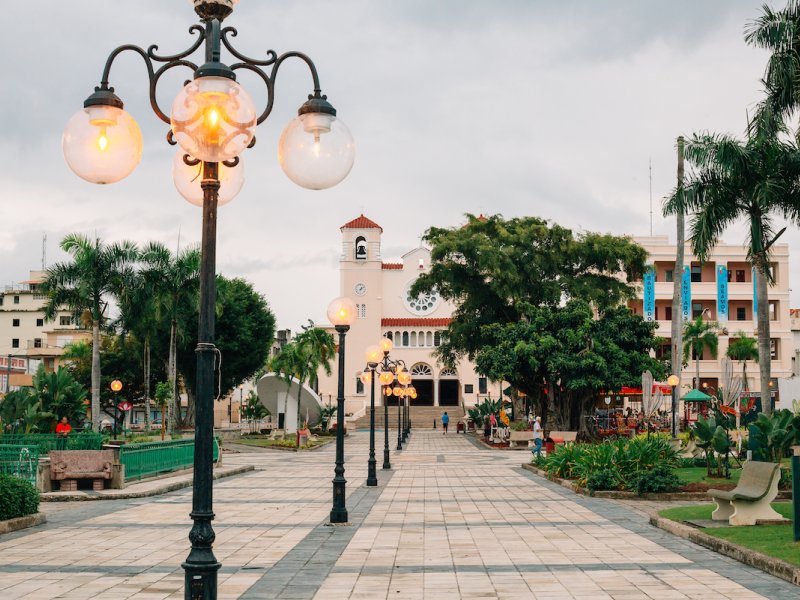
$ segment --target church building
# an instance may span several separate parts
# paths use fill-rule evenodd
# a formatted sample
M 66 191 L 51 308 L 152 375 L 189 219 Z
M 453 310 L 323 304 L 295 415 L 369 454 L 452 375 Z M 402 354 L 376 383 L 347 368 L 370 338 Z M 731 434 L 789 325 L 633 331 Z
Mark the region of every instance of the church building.
M 490 395 L 495 399 L 500 397 L 500 384 L 479 376 L 470 361 L 462 358 L 453 370 L 439 363 L 434 354 L 450 321 L 454 306 L 435 293 L 412 296 L 409 291 L 418 276 L 430 269 L 431 254 L 429 249 L 422 246 L 409 250 L 397 261 L 384 261 L 381 251 L 382 228 L 363 214 L 341 226 L 340 287 L 338 295 L 350 297 L 356 304 L 356 316 L 346 337 L 345 348 L 345 386 L 346 412 L 357 414 L 370 403 L 370 389 L 361 382 L 356 374 L 366 369 L 365 350 L 383 337 L 391 339 L 394 345 L 389 358 L 403 361 L 411 374 L 418 396 L 412 403 L 416 406 L 472 406 Z M 320 373 L 319 392 L 322 402 L 327 403 L 329 398 L 336 399 L 338 365 L 334 363 L 331 377 Z M 383 405 L 380 389 L 376 386 L 376 405 Z M 396 405 L 394 398 L 388 398 L 387 404 Z

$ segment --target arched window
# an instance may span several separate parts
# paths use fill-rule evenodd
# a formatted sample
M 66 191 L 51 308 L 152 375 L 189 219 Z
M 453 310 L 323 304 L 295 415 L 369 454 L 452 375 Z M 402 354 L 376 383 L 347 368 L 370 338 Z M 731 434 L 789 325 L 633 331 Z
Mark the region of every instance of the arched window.
M 364 392 L 364 385 L 359 376 L 356 379 L 356 394 L 363 394 Z
M 355 246 L 355 260 L 367 260 L 367 244 L 366 239 L 362 236 L 356 237 Z
M 431 331 L 426 332 L 426 346 L 431 347 L 433 344 L 433 335 Z
M 406 348 L 409 344 L 409 333 L 407 332 L 403 332 L 402 335 L 402 346 Z
M 441 332 L 437 330 L 434 334 L 434 346 L 438 347 L 441 343 Z
M 401 334 L 399 331 L 395 331 L 394 338 L 394 340 L 395 344 L 400 345 L 401 339 Z
M 413 377 L 432 377 L 433 372 L 430 366 L 424 363 L 415 363 L 411 368 L 410 372 Z
M 385 337 L 388 339 L 393 341 L 393 334 L 390 330 L 389 332 L 386 332 Z
M 410 346 L 412 347 L 416 347 L 417 345 L 417 332 L 412 331 L 410 334 Z
M 439 376 L 440 378 L 451 377 L 457 377 L 457 373 L 454 369 L 448 368 L 443 368 L 440 372 Z

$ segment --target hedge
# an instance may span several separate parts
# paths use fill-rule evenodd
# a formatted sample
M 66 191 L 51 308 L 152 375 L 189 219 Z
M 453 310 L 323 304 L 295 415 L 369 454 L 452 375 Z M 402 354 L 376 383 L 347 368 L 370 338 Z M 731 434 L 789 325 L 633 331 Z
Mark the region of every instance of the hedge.
M 39 493 L 35 487 L 29 482 L 19 478 L 7 475 L 0 475 L 0 520 L 6 520 L 37 513 L 39 505 Z

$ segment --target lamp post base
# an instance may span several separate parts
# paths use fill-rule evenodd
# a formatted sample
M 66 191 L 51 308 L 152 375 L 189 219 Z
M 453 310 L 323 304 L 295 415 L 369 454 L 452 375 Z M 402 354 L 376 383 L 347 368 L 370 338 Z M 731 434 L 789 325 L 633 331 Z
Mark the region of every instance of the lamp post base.
M 184 600 L 216 600 L 217 596 L 217 572 L 221 566 L 219 562 L 201 566 L 185 562 L 181 564 L 185 572 L 185 583 Z
M 373 453 L 368 462 L 368 476 L 366 481 L 366 485 L 370 487 L 374 487 L 378 485 L 376 470 L 376 461 Z

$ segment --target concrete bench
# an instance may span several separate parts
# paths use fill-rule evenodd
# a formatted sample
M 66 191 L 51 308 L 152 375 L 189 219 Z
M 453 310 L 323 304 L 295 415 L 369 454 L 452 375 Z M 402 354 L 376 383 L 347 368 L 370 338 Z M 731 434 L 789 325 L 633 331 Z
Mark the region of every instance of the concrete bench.
M 530 447 L 532 444 L 534 438 L 533 431 L 526 431 L 511 431 L 509 439 L 509 446 L 513 448 L 514 447 L 520 447 L 520 444 L 524 443 L 526 447 Z
M 717 507 L 712 514 L 712 520 L 728 520 L 731 525 L 755 525 L 758 520 L 768 521 L 777 520 L 782 521 L 783 517 L 771 507 L 771 503 L 777 496 L 780 477 L 780 464 L 753 461 L 749 461 L 744 464 L 738 485 L 731 491 L 713 489 L 709 489 L 707 493 L 715 502 Z
M 549 431 L 549 437 L 555 441 L 559 439 L 563 441 L 555 443 L 572 443 L 576 442 L 577 436 L 578 431 Z
M 104 489 L 106 479 L 110 480 L 112 476 L 112 467 L 114 460 L 114 450 L 74 450 L 70 451 L 49 451 L 50 465 L 50 474 L 51 480 L 60 481 L 60 491 L 77 491 L 77 479 L 92 479 L 92 490 L 100 490 Z

